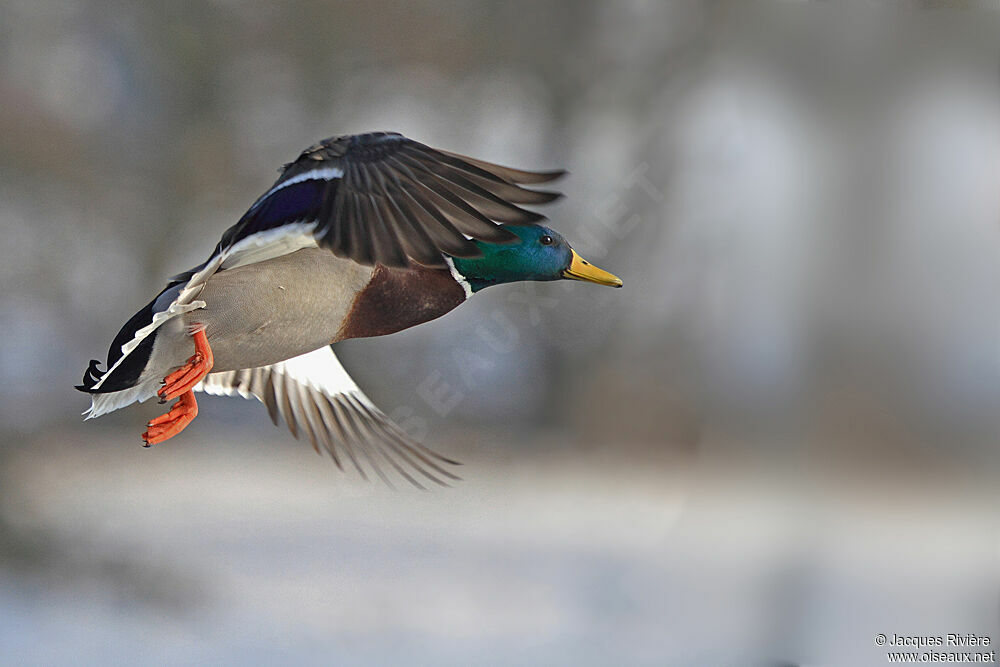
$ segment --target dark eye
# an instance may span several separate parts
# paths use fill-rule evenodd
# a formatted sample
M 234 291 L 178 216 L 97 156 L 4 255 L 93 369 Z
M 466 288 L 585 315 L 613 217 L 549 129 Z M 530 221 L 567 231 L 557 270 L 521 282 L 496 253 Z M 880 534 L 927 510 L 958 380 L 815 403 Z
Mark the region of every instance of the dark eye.
M 554 239 L 548 235 L 544 235 L 538 240 L 542 245 L 547 246 L 554 244 Z

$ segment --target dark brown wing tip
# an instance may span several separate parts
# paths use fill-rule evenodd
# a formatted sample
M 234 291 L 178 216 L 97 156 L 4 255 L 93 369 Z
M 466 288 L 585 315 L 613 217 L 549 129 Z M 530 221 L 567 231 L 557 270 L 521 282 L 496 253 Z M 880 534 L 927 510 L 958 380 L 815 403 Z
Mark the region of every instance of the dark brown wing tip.
M 528 171 L 522 172 L 530 178 L 520 181 L 521 184 L 536 184 L 547 183 L 562 178 L 570 173 L 568 170 L 562 169 L 557 170 L 536 172 L 537 171 Z
M 569 173 L 566 169 L 539 171 L 534 171 L 518 169 L 485 161 L 462 154 L 444 150 L 436 149 L 437 151 L 468 163 L 493 174 L 509 182 L 521 185 L 529 185 L 547 183 L 556 180 Z
M 552 203 L 562 199 L 565 195 L 563 193 L 559 192 L 543 190 L 532 190 L 533 196 L 531 202 L 517 202 L 520 203 L 525 203 L 535 205 L 539 205 Z

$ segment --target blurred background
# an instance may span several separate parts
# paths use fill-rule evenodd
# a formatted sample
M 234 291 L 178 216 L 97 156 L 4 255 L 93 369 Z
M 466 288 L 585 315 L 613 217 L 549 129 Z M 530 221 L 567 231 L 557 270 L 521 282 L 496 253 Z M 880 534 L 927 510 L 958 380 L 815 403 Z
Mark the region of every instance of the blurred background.
M 131 2 L 0 0 L 0 652 L 9 663 L 868 665 L 887 661 L 874 635 L 980 633 L 1000 642 L 998 498 L 1000 395 L 1000 22 L 986 2 L 782 3 L 561 0 L 446 2 Z M 364 483 L 273 426 L 256 402 L 204 397 L 200 419 L 170 443 L 144 451 L 138 436 L 159 405 L 138 406 L 83 424 L 87 398 L 74 390 L 90 358 L 103 357 L 114 334 L 173 274 L 197 264 L 297 152 L 325 136 L 392 129 L 434 146 L 528 169 L 568 168 L 564 200 L 544 211 L 581 254 L 625 279 L 623 291 L 570 282 L 495 287 L 442 319 L 387 338 L 344 342 L 338 354 L 366 392 L 414 436 L 464 463 L 457 486 L 428 492 Z

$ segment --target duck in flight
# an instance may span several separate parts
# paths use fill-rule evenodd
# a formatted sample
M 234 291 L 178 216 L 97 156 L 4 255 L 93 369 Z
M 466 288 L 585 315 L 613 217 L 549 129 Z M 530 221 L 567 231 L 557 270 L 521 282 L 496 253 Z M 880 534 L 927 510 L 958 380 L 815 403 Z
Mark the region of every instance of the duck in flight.
M 318 453 L 322 444 L 340 468 L 345 458 L 365 477 L 365 465 L 382 477 L 387 466 L 419 487 L 412 471 L 435 482 L 454 477 L 442 464 L 455 463 L 413 441 L 364 395 L 337 360 L 331 344 L 345 339 L 387 335 L 442 316 L 485 287 L 502 283 L 572 279 L 621 288 L 622 280 L 582 259 L 557 232 L 538 224 L 546 218 L 519 206 L 549 203 L 561 195 L 528 187 L 552 181 L 565 173 L 521 171 L 429 147 L 396 133 L 380 132 L 329 138 L 309 148 L 282 169 L 278 179 L 223 236 L 206 262 L 169 280 L 165 288 L 123 326 L 111 344 L 105 370 L 93 359 L 78 389 L 92 395 L 87 420 L 153 397 L 176 402 L 166 413 L 148 422 L 142 437 L 144 446 L 160 443 L 180 433 L 199 413 L 194 392 L 259 399 L 276 425 L 281 416 L 295 437 L 304 432 Z

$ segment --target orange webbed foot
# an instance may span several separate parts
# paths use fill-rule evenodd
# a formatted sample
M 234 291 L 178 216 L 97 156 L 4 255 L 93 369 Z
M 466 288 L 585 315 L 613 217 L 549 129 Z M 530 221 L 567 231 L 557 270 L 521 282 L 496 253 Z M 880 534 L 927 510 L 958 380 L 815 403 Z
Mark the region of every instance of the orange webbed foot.
M 195 354 L 187 360 L 184 366 L 166 376 L 164 380 L 164 386 L 157 392 L 162 402 L 169 401 L 193 389 L 211 369 L 214 363 L 213 354 L 204 330 L 198 330 L 192 335 L 195 347 Z
M 147 429 L 142 436 L 145 447 L 162 442 L 180 433 L 198 415 L 198 407 L 193 391 L 189 390 L 181 395 L 173 407 L 165 414 L 155 418 L 147 423 Z

